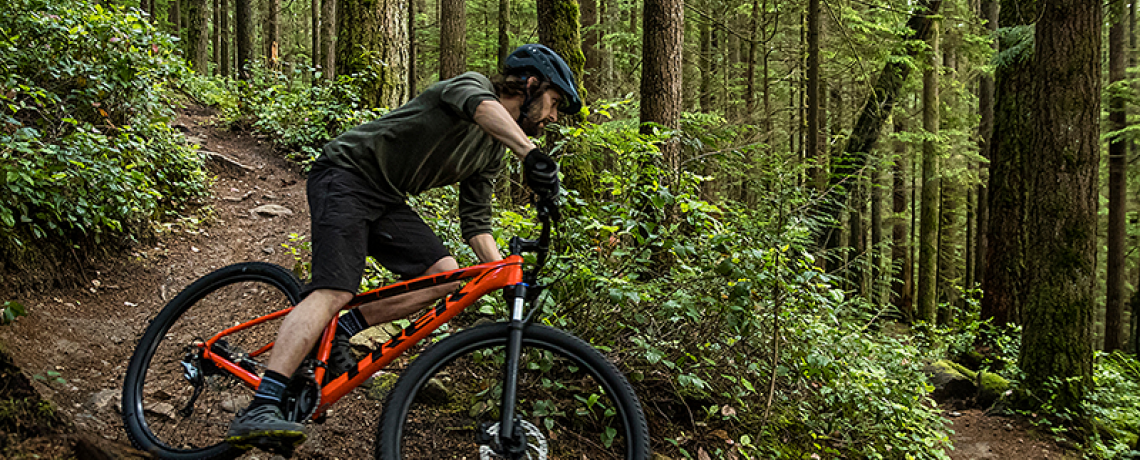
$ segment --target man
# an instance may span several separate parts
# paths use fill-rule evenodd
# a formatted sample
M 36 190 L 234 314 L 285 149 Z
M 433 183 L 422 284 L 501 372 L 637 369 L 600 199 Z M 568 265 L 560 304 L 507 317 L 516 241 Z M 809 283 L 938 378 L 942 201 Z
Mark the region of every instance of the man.
M 502 167 L 504 146 L 523 162 L 526 184 L 540 196 L 555 197 L 559 191 L 556 163 L 527 137 L 539 135 L 547 124 L 557 121 L 557 112 L 576 113 L 582 108 L 572 72 L 561 57 L 543 45 L 522 45 L 507 58 L 505 73 L 494 82 L 473 71 L 433 85 L 407 104 L 377 120 L 352 129 L 325 145 L 306 182 L 313 238 L 313 279 L 306 296 L 283 321 L 271 358 L 253 401 L 233 420 L 226 439 L 235 446 L 248 447 L 265 440 L 296 444 L 304 441 L 303 425 L 284 419 L 279 405 L 290 375 L 298 368 L 326 325 L 356 293 L 368 254 L 394 273 L 407 277 L 435 274 L 458 268 L 458 264 L 435 234 L 405 202 L 406 196 L 458 182 L 462 236 L 483 263 L 503 258 L 490 232 L 493 180 Z M 344 345 L 350 336 L 372 325 L 406 317 L 453 291 L 458 283 L 413 292 L 358 307 L 340 318 L 331 369 L 334 373 L 354 364 Z

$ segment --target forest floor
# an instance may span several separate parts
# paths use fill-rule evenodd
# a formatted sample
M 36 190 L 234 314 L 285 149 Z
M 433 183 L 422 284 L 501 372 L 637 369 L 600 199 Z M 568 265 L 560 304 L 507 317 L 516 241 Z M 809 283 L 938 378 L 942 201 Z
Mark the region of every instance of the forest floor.
M 85 260 L 80 286 L 68 288 L 49 286 L 15 293 L 0 285 L 0 300 L 17 300 L 27 307 L 29 314 L 8 327 L 0 327 L 0 341 L 15 367 L 0 359 L 0 458 L 134 458 L 141 454 L 131 450 L 119 413 L 122 379 L 135 344 L 154 315 L 185 286 L 213 270 L 240 261 L 264 261 L 292 267 L 295 259 L 282 245 L 290 242 L 290 233 L 307 234 L 309 223 L 303 176 L 296 166 L 275 155 L 269 141 L 250 135 L 214 129 L 210 112 L 192 108 L 183 110 L 175 124 L 185 128 L 187 138 L 206 150 L 226 155 L 244 166 L 213 164 L 210 172 L 216 176 L 208 216 L 194 225 L 183 223 L 167 226 L 154 242 L 133 248 L 116 257 Z M 948 453 L 955 460 L 997 458 L 1008 459 L 1079 458 L 1075 453 L 1036 433 L 1021 419 L 988 416 L 976 409 L 947 410 L 955 450 Z M 370 458 L 381 403 L 357 393 L 343 399 L 325 424 L 312 425 L 310 439 L 299 449 L 295 458 L 314 459 Z M 272 217 L 252 212 L 253 208 L 267 204 L 281 205 L 291 213 Z M 272 458 L 269 454 L 253 451 L 244 458 Z M 41 398 L 52 403 L 54 410 L 36 402 Z

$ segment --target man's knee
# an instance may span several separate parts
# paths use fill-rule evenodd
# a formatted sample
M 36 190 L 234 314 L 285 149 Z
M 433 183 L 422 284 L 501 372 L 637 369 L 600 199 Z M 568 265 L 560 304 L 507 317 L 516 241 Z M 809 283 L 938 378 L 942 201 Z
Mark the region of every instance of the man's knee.
M 302 303 L 308 302 L 321 309 L 327 311 L 338 311 L 354 297 L 354 294 L 346 291 L 331 289 L 317 289 L 308 295 Z
M 438 260 L 423 273 L 420 276 L 432 275 L 452 270 L 459 269 L 458 264 L 455 258 L 451 256 L 447 256 Z

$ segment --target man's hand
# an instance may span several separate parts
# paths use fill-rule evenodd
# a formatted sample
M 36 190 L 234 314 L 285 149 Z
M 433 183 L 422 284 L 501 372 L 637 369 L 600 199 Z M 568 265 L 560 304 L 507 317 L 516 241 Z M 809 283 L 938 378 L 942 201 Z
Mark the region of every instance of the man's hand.
M 560 182 L 558 178 L 558 165 L 553 159 L 539 148 L 535 148 L 528 153 L 523 161 L 524 171 L 524 178 L 526 185 L 542 198 L 549 199 L 557 198 L 560 192 Z

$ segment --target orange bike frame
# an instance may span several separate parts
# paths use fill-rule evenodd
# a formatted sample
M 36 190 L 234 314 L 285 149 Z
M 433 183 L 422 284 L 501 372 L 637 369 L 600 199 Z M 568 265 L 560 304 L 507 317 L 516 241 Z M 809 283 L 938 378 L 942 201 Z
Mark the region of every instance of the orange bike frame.
M 414 321 L 397 335 L 362 359 L 355 367 L 327 383 L 321 389 L 320 404 L 313 417 L 319 417 L 334 403 L 391 362 L 402 353 L 423 339 L 480 298 L 492 292 L 523 283 L 522 256 L 512 255 L 505 259 L 418 278 L 386 286 L 358 294 L 343 308 L 348 309 L 367 303 L 434 286 L 465 280 L 472 280 Z M 203 344 L 202 357 L 239 378 L 252 388 L 256 388 L 260 382 L 260 377 L 221 355 L 211 351 L 214 344 L 223 337 L 286 315 L 291 311 L 290 307 L 229 328 L 212 337 Z M 318 344 L 317 359 L 327 364 L 331 349 L 331 343 L 337 327 L 337 317 L 326 326 Z M 316 370 L 316 382 L 322 382 L 326 368 L 320 365 Z M 249 355 L 255 357 L 272 348 L 271 342 Z

